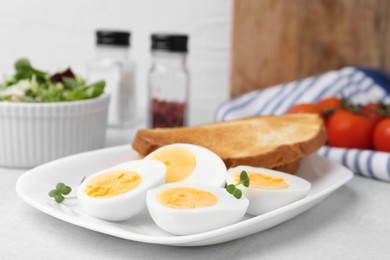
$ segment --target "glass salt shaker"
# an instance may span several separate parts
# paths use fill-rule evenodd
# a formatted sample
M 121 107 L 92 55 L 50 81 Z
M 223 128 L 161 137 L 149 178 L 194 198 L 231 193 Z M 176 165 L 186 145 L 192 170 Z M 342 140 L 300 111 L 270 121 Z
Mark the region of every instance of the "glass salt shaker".
M 187 51 L 187 46 L 188 36 L 184 35 L 168 34 L 153 34 L 151 37 L 152 44 L 151 48 L 152 54 L 152 65 L 148 75 L 149 93 L 149 126 L 153 128 L 176 127 L 186 126 L 187 120 L 189 89 L 189 75 L 186 67 Z
M 110 102 L 108 114 L 108 126 L 122 128 L 130 125 L 134 122 L 136 113 L 134 77 L 134 65 L 131 61 L 129 56 L 130 42 L 130 32 L 124 31 L 116 31 L 98 30 L 96 33 L 96 50 L 95 57 L 88 63 L 88 76 L 91 81 L 99 79 L 104 79 L 106 83 L 105 91 L 110 94 Z

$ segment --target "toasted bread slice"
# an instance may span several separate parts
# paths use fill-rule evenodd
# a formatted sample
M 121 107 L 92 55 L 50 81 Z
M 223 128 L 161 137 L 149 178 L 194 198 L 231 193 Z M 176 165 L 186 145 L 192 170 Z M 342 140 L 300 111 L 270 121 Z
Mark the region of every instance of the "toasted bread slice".
M 283 165 L 272 168 L 271 169 L 287 173 L 294 174 L 297 172 L 300 166 L 301 159 L 297 159 L 299 160 Z
M 318 150 L 326 141 L 326 131 L 322 120 L 317 114 L 287 114 L 289 115 L 269 116 L 259 116 L 236 120 L 191 127 L 150 129 L 139 130 L 137 133 L 132 145 L 135 150 L 144 156 L 162 146 L 174 143 L 189 143 L 199 145 L 210 149 L 222 158 L 228 168 L 240 165 L 249 165 L 258 167 L 275 168 L 290 164 L 295 165 L 302 158 Z

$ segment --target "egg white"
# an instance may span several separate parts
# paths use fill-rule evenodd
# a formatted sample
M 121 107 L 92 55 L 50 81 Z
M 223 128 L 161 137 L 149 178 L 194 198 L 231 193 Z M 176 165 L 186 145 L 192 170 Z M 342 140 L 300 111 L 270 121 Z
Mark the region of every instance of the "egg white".
M 206 148 L 191 144 L 177 143 L 175 144 L 167 145 L 160 148 L 147 155 L 144 159 L 147 160 L 151 159 L 154 155 L 164 149 L 172 147 L 180 147 L 184 148 L 188 150 L 194 155 L 195 159 L 195 167 L 191 174 L 187 178 L 181 181 L 203 184 L 210 186 L 219 187 L 224 187 L 226 182 L 226 174 L 227 170 L 225 165 L 222 159 L 216 154 L 210 150 Z
M 146 193 L 149 189 L 162 184 L 165 182 L 166 168 L 164 164 L 155 160 L 143 161 L 145 160 L 135 160 L 118 165 L 98 172 L 92 175 L 88 176 L 78 188 L 77 195 L 79 201 L 84 211 L 88 214 L 97 218 L 109 221 L 122 221 L 132 217 L 142 211 L 146 206 L 145 197 L 146 199 Z M 123 170 L 136 172 L 142 178 L 140 183 L 131 191 L 112 197 L 105 197 L 101 198 L 88 196 L 84 191 L 87 184 L 95 177 L 101 174 L 117 170 Z
M 176 182 L 163 185 L 148 191 L 146 201 L 149 212 L 156 225 L 167 232 L 178 235 L 187 235 L 209 231 L 229 225 L 238 221 L 244 216 L 249 204 L 248 199 L 243 196 L 241 199 L 237 199 L 228 193 L 224 188 L 212 187 L 195 183 L 181 182 Z M 161 191 L 177 187 L 185 187 L 199 189 L 213 193 L 218 199 L 217 203 L 211 206 L 191 209 L 171 208 L 163 205 L 158 201 L 157 196 Z
M 244 170 L 247 172 L 260 173 L 271 176 L 283 178 L 289 186 L 285 189 L 276 190 L 255 188 L 246 187 L 242 185 L 239 186 L 244 196 L 246 196 L 250 201 L 247 213 L 251 215 L 259 215 L 284 206 L 305 197 L 311 188 L 311 184 L 307 181 L 297 176 L 277 171 L 264 168 L 247 166 L 237 166 L 237 167 L 229 169 L 227 176 L 227 184 L 235 184 L 236 182 L 233 178 L 233 174 Z

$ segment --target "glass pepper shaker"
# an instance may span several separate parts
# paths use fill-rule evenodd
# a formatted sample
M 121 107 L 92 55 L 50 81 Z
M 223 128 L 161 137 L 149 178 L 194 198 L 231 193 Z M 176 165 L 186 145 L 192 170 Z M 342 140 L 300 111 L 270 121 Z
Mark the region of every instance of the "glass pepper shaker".
M 176 127 L 186 126 L 187 120 L 189 89 L 189 75 L 186 67 L 188 35 L 166 34 L 152 34 L 151 38 L 152 44 L 151 48 L 152 54 L 152 65 L 148 75 L 149 89 L 149 126 L 153 128 Z
M 106 86 L 105 90 L 110 94 L 110 102 L 108 114 L 108 122 L 109 126 L 122 128 L 134 123 L 136 106 L 135 101 L 134 66 L 129 57 L 130 41 L 130 32 L 126 31 L 118 31 L 98 30 L 96 33 L 96 46 L 95 57 L 88 63 L 88 75 L 91 80 L 103 78 L 106 82 Z

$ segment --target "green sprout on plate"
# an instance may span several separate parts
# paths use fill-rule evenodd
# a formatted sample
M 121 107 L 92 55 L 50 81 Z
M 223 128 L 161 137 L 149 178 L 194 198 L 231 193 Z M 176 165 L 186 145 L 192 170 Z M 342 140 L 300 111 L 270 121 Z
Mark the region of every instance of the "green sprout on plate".
M 54 198 L 57 203 L 62 203 L 65 199 L 64 195 L 68 195 L 72 190 L 71 187 L 67 186 L 63 183 L 58 183 L 56 186 L 56 188 L 50 191 L 48 195 L 53 198 Z
M 235 184 L 231 184 L 226 187 L 226 191 L 234 196 L 235 198 L 240 199 L 242 196 L 242 192 L 237 186 L 242 184 L 243 185 L 246 187 L 249 187 L 249 179 L 248 175 L 246 171 L 242 171 L 240 174 L 240 180 L 239 182 Z

